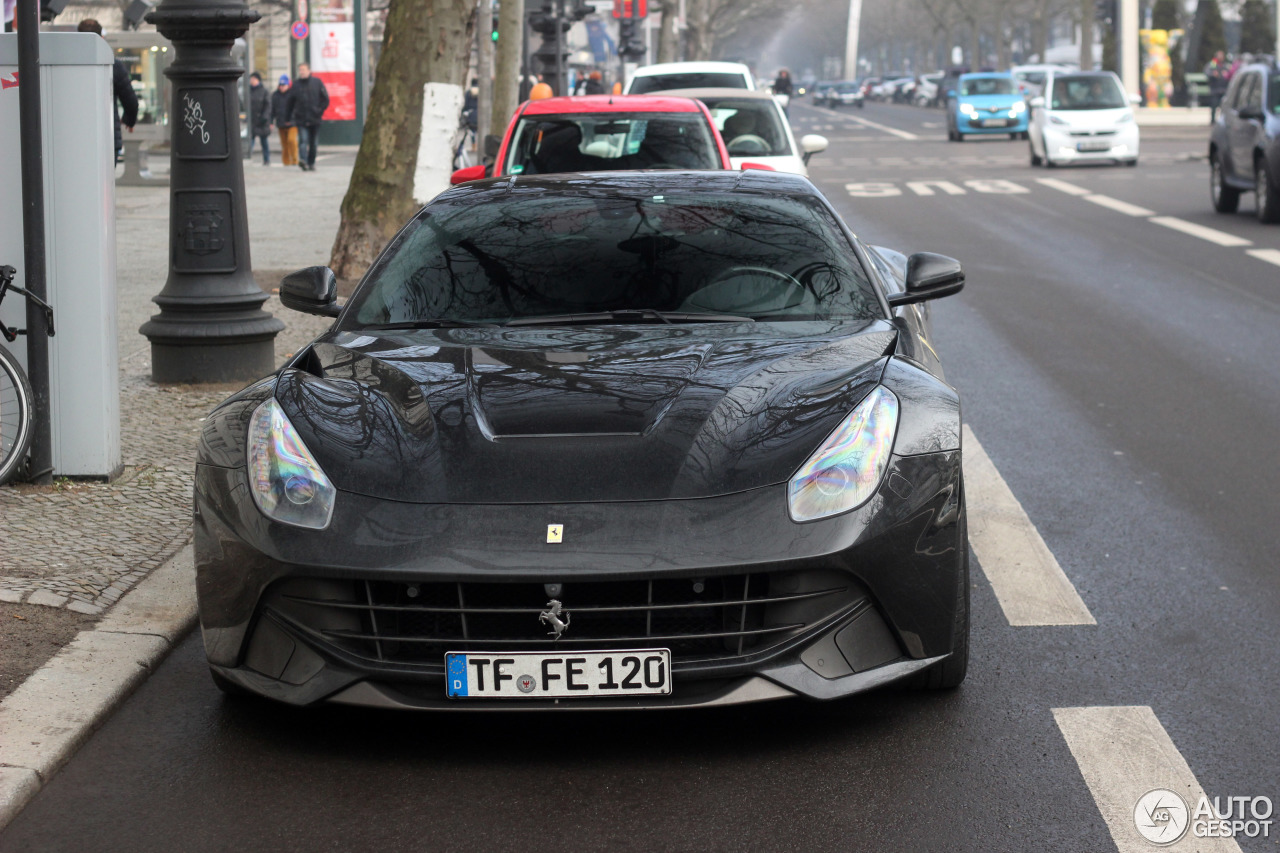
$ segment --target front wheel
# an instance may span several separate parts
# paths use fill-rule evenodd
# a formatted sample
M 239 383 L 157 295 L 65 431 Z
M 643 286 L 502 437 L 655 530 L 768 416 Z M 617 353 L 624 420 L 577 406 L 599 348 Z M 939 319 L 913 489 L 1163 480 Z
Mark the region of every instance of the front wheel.
M 1255 164 L 1255 187 L 1256 213 L 1259 221 L 1265 223 L 1274 223 L 1280 221 L 1280 189 L 1276 185 L 1270 174 L 1268 166 L 1264 157 L 1259 156 Z
M 1219 213 L 1229 214 L 1237 211 L 1240 198 L 1240 190 L 1226 185 L 1224 171 L 1218 154 L 1215 152 L 1210 155 L 1210 179 L 1211 199 L 1214 210 Z
M 33 393 L 27 378 L 17 361 L 7 350 L 0 348 L 0 485 L 9 482 L 24 460 L 31 440 L 33 425 Z
M 1036 154 L 1033 147 L 1029 142 L 1030 160 L 1030 165 L 1033 167 L 1041 167 L 1044 163 L 1043 158 Z
M 953 622 L 952 653 L 942 661 L 912 676 L 910 683 L 913 688 L 929 690 L 952 689 L 961 685 L 966 678 L 970 651 L 970 612 L 969 547 L 966 522 L 962 526 L 959 541 L 963 552 L 958 577 L 958 600 Z

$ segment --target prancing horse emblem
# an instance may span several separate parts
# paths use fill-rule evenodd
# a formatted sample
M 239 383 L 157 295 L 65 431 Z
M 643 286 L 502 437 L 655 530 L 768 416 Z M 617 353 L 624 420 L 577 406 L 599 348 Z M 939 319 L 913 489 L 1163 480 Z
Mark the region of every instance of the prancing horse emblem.
M 550 626 L 552 630 L 547 633 L 557 641 L 570 625 L 570 613 L 564 609 L 562 604 L 559 600 L 553 599 L 547 603 L 547 609 L 540 613 L 539 621 Z

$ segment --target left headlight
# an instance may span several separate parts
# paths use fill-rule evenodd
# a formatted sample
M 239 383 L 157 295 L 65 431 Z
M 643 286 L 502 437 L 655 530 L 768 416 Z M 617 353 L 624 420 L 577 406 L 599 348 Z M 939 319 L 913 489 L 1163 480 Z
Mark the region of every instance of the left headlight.
M 972 103 L 961 103 L 959 106 L 959 111 L 967 115 L 972 115 L 976 114 L 976 109 Z
M 1026 103 L 1022 101 L 1015 101 L 1011 108 L 1011 112 L 1015 114 L 1019 114 L 1026 111 Z
M 269 398 L 252 413 L 247 442 L 248 472 L 253 499 L 265 516 L 279 522 L 307 528 L 320 529 L 327 527 L 331 518 L 336 494 L 336 490 L 298 434 L 285 413 L 274 398 Z
M 897 426 L 899 405 L 897 397 L 885 386 L 877 386 L 836 429 L 791 479 L 788 493 L 790 516 L 797 522 L 810 521 L 853 510 L 867 501 L 876 491 L 888 466 Z

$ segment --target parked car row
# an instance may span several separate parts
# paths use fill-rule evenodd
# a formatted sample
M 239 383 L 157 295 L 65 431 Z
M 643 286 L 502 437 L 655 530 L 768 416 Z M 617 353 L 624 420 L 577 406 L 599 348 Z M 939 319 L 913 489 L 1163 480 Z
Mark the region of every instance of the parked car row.
M 1267 223 L 1280 222 L 1280 65 L 1259 63 L 1240 68 L 1233 77 L 1211 130 L 1209 144 L 1210 188 L 1213 207 L 1219 213 L 1236 213 L 1242 194 L 1254 192 L 1257 219 Z

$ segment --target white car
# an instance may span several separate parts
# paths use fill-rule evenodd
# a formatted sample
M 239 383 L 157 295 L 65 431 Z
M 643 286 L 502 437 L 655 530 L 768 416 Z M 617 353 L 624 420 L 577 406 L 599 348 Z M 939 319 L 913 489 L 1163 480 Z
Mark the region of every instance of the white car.
M 1044 86 L 1048 73 L 1052 71 L 1063 72 L 1076 70 L 1068 66 L 1053 64 L 1028 64 L 1024 65 L 1013 66 L 1010 70 L 1018 84 L 1021 91 L 1026 99 L 1042 95 L 1044 90 Z
M 918 79 L 914 97 L 915 103 L 919 106 L 926 107 L 936 105 L 939 94 L 939 86 L 944 76 L 944 72 L 936 72 L 922 75 Z
M 692 98 L 702 101 L 707 107 L 717 128 L 725 142 L 733 168 L 740 169 L 743 163 L 763 164 L 777 171 L 807 176 L 807 162 L 812 155 L 825 150 L 829 141 L 821 135 L 811 134 L 802 137 L 798 147 L 785 115 L 774 97 L 763 91 L 750 92 L 737 89 L 707 88 L 678 90 L 663 93 L 671 96 Z
M 1030 99 L 1031 111 L 1028 132 L 1031 165 L 1051 167 L 1067 163 L 1109 161 L 1132 166 L 1137 165 L 1139 154 L 1139 133 L 1132 107 L 1139 97 L 1126 95 L 1119 79 L 1113 72 L 1052 70 L 1046 73 L 1044 94 Z
M 729 62 L 701 61 L 694 62 L 660 63 L 639 68 L 628 82 L 625 94 L 643 94 L 676 89 L 703 88 L 723 88 L 742 89 L 754 91 L 757 87 L 754 78 L 746 65 Z

